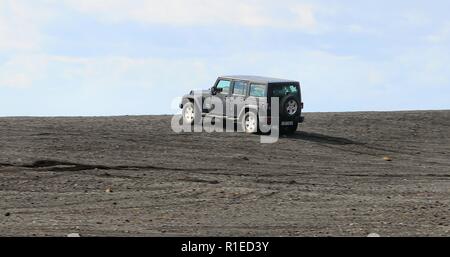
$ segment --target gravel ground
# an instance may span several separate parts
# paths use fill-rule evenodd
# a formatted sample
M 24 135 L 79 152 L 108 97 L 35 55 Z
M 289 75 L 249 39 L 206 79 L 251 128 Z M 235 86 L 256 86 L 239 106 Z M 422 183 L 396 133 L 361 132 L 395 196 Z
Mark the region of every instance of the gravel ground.
M 91 117 L 87 118 L 0 118 L 0 236 L 64 236 L 70 233 L 78 233 L 84 236 L 364 236 L 372 232 L 385 236 L 450 236 L 450 111 L 423 111 L 418 112 L 335 113 L 307 113 L 305 122 L 293 136 L 283 137 L 275 144 L 260 144 L 258 135 L 247 135 L 240 133 L 175 133 L 170 130 L 170 116 Z

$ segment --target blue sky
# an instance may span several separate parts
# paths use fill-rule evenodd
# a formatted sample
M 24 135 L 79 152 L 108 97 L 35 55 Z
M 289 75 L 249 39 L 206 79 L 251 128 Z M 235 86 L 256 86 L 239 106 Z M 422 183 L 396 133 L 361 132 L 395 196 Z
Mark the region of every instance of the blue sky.
M 337 1 L 199 0 L 0 0 L 0 116 L 65 116 L 170 114 L 176 111 L 176 98 L 192 89 L 209 88 L 218 75 L 237 74 L 264 75 L 301 81 L 306 111 L 374 111 L 430 109 L 450 109 L 450 34 L 449 1 L 366 1 L 344 0 Z

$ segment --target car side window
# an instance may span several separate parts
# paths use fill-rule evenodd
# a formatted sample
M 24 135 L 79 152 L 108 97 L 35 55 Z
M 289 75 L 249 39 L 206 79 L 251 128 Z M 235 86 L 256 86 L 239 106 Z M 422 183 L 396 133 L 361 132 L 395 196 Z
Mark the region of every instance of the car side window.
M 251 84 L 250 89 L 250 96 L 259 97 L 265 97 L 266 95 L 266 86 L 261 84 Z
M 279 85 L 274 85 L 272 88 L 272 95 L 276 97 L 282 97 L 286 95 L 293 94 L 298 94 L 298 88 L 296 85 L 286 84 L 283 84 Z
M 222 89 L 222 94 L 228 94 L 230 92 L 231 82 L 231 81 L 224 80 L 220 80 L 217 85 L 216 88 L 221 89 Z
M 240 81 L 236 81 L 234 84 L 233 90 L 233 94 L 236 95 L 244 95 L 246 94 L 246 90 L 247 82 Z

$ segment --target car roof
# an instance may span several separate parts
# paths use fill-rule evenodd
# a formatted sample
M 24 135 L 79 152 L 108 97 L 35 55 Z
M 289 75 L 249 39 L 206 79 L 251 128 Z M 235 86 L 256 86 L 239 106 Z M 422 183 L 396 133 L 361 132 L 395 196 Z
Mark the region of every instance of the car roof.
M 274 78 L 261 76 L 243 75 L 232 75 L 228 76 L 222 76 L 218 78 L 227 79 L 238 80 L 242 80 L 260 83 L 284 83 L 288 82 L 292 83 L 293 82 L 298 82 L 296 81 L 288 80 L 284 79 Z

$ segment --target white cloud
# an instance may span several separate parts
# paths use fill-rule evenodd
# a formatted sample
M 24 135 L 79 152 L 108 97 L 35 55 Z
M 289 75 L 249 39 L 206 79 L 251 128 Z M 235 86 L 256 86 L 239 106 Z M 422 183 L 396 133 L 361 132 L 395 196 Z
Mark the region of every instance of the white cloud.
M 363 26 L 361 25 L 355 24 L 350 25 L 348 26 L 348 30 L 353 33 L 363 33 L 365 30 Z
M 450 22 L 445 22 L 438 31 L 428 36 L 427 36 L 426 40 L 431 43 L 443 43 L 447 42 L 450 38 Z
M 223 24 L 256 27 L 282 27 L 312 30 L 317 27 L 316 10 L 313 5 L 303 4 L 299 4 L 295 1 L 286 1 L 281 6 L 279 2 L 273 1 L 241 0 L 217 0 L 213 1 L 209 0 L 168 0 L 164 1 L 154 0 L 132 0 L 128 1 L 116 0 L 64 0 L 69 7 L 74 8 L 82 12 L 89 13 L 95 15 L 104 21 L 115 22 L 131 21 L 136 22 L 154 24 L 161 24 L 178 26 L 201 25 L 212 25 Z
M 447 88 L 450 83 L 450 67 L 448 59 L 450 55 L 450 50 L 445 46 L 426 47 L 406 50 L 398 55 L 392 62 L 398 65 L 398 75 L 408 74 L 404 77 L 401 77 L 405 84 L 418 84 L 424 89 L 440 89 Z
M 18 88 L 22 88 L 22 89 L 31 87 L 35 81 L 41 79 L 45 76 L 47 71 L 46 68 L 48 64 L 48 58 L 42 55 L 16 55 L 0 65 L 0 87 Z
M 187 59 L 148 58 L 112 57 L 75 57 L 38 54 L 28 54 L 26 55 L 15 55 L 0 66 L 0 88 L 4 87 L 22 89 L 27 89 L 31 87 L 63 87 L 69 85 L 73 85 L 86 92 L 107 92 L 112 89 L 121 87 L 124 91 L 128 87 L 145 89 L 162 87 L 171 87 L 175 91 L 177 87 L 182 91 L 192 87 L 197 87 L 200 80 L 208 76 L 206 59 Z M 184 80 L 186 82 L 175 85 L 173 83 L 175 73 L 177 77 L 176 81 Z M 195 78 L 191 75 L 195 73 Z
M 113 88 L 126 88 L 130 87 L 139 88 L 153 88 L 163 86 L 173 86 L 174 76 L 176 73 L 177 81 L 185 79 L 186 83 L 177 85 L 180 87 L 192 87 L 195 80 L 191 75 L 194 74 L 199 77 L 208 73 L 202 72 L 206 67 L 204 60 L 191 59 L 182 59 L 148 58 L 112 57 L 82 58 L 78 58 L 59 56 L 51 56 L 50 59 L 53 63 L 63 67 L 60 71 L 60 75 L 63 80 L 70 81 L 77 80 L 82 88 L 96 90 L 107 90 Z
M 36 50 L 42 42 L 44 37 L 41 31 L 43 25 L 53 17 L 53 13 L 49 8 L 46 1 L 6 0 L 0 0 L 0 50 Z
M 368 26 L 359 24 L 352 24 L 345 26 L 345 32 L 349 32 L 349 33 L 358 35 L 374 37 L 380 37 L 383 35 L 383 31 L 379 29 L 372 26 Z
M 311 29 L 317 28 L 317 21 L 315 17 L 315 13 L 314 8 L 312 5 L 297 5 L 292 8 L 293 13 L 297 15 L 296 16 L 294 20 L 294 25 L 300 27 L 300 28 Z
M 431 22 L 431 20 L 429 16 L 423 12 L 416 10 L 409 10 L 400 15 L 400 17 L 404 19 L 404 20 L 407 24 L 420 27 L 421 26 L 426 26 L 430 24 Z

